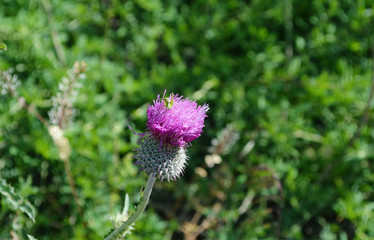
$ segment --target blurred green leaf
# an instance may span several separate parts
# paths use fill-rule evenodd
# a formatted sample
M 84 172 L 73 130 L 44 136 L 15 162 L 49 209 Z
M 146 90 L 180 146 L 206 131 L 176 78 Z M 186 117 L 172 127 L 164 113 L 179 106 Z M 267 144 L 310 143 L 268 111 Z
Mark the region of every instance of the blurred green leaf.
M 0 182 L 0 192 L 5 198 L 6 202 L 7 202 L 11 205 L 14 210 L 19 210 L 26 214 L 35 224 L 35 220 L 36 212 L 35 207 L 28 201 L 24 199 L 18 194 L 17 194 L 12 186 L 6 183 L 5 179 L 1 179 Z

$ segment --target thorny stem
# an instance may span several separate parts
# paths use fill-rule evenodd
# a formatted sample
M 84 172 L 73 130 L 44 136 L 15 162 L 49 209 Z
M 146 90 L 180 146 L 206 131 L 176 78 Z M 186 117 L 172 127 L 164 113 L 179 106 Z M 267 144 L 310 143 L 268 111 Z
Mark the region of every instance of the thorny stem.
M 117 239 L 119 236 L 121 234 L 130 226 L 134 223 L 137 218 L 139 217 L 146 207 L 148 203 L 156 178 L 155 176 L 151 175 L 150 175 L 146 185 L 142 202 L 140 204 L 137 209 L 130 217 L 127 221 L 126 221 L 103 240 L 108 240 Z

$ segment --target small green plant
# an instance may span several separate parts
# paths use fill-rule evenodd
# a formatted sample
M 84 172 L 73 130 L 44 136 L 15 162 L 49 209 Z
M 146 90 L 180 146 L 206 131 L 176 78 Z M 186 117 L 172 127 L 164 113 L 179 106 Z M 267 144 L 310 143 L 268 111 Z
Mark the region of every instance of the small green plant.
M 187 158 L 186 154 L 187 144 L 199 137 L 204 126 L 204 120 L 207 116 L 206 113 L 209 108 L 207 104 L 200 106 L 195 102 L 184 99 L 172 93 L 169 98 L 172 108 L 165 104 L 165 99 L 166 89 L 163 98 L 157 97 L 153 105 L 149 105 L 147 113 L 148 120 L 147 122 L 148 132 L 144 134 L 136 134 L 142 136 L 139 142 L 140 146 L 136 151 L 138 153 L 133 157 L 137 160 L 135 164 L 140 165 L 140 171 L 144 170 L 149 176 L 144 192 L 142 192 L 143 198 L 136 211 L 125 221 L 104 239 L 107 240 L 117 239 L 122 236 L 141 214 L 147 205 L 156 179 L 163 181 L 164 179 L 176 181 L 184 171 Z M 170 111 L 165 111 L 165 108 L 170 109 Z

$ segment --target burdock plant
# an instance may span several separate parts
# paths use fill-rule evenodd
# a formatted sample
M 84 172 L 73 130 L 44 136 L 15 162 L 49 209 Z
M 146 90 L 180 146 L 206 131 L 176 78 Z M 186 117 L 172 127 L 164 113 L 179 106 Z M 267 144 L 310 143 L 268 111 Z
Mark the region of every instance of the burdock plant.
M 135 164 L 140 166 L 140 171 L 145 171 L 149 177 L 145 188 L 142 202 L 139 204 L 136 210 L 131 216 L 109 235 L 104 239 L 106 240 L 118 238 L 131 226 L 144 210 L 147 204 L 154 184 L 157 178 L 161 181 L 165 179 L 169 181 L 178 179 L 184 171 L 188 158 L 186 154 L 186 150 L 190 143 L 201 135 L 204 124 L 204 120 L 207 116 L 206 113 L 209 108 L 208 103 L 201 106 L 194 101 L 189 100 L 180 96 L 172 94 L 168 97 L 165 97 L 166 89 L 162 98 L 158 95 L 156 100 L 153 101 L 153 105 L 148 105 L 147 114 L 148 119 L 146 133 L 141 134 L 133 132 L 140 136 L 139 143 L 140 147 L 136 149 Z

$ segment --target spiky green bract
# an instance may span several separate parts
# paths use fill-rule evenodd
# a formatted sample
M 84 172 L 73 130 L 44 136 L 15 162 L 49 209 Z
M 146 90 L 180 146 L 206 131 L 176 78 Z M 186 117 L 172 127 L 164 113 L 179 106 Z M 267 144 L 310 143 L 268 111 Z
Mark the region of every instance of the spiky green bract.
M 152 175 L 161 180 L 167 179 L 168 181 L 173 180 L 175 181 L 184 171 L 186 163 L 187 158 L 185 147 L 172 145 L 167 143 L 160 143 L 160 141 L 156 139 L 152 136 L 144 136 L 140 141 L 140 147 L 136 149 L 137 153 L 134 157 L 138 160 L 134 163 L 140 166 L 140 171 L 144 170 L 148 175 Z

